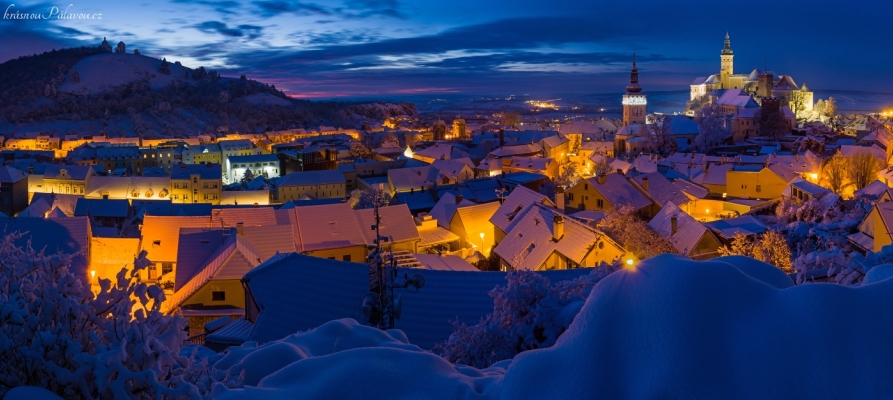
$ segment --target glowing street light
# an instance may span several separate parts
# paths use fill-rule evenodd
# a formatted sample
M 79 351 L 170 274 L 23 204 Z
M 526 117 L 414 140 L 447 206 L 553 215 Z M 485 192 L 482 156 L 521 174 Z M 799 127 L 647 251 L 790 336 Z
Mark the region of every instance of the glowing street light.
M 481 232 L 479 236 L 480 236 L 482 243 L 481 250 L 481 254 L 485 254 L 483 252 L 485 247 L 484 240 L 485 235 L 484 232 Z

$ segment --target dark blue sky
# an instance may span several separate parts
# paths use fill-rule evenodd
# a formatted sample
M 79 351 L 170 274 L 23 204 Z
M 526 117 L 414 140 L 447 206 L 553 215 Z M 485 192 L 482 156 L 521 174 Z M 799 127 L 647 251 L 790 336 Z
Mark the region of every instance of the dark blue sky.
M 296 97 L 368 96 L 424 93 L 529 94 L 582 93 L 622 91 L 626 84 L 631 53 L 638 53 L 641 83 L 646 90 L 686 90 L 693 78 L 718 72 L 723 35 L 730 32 L 737 74 L 764 67 L 764 56 L 771 71 L 792 75 L 798 84 L 806 82 L 811 88 L 893 92 L 893 30 L 890 23 L 893 7 L 889 1 L 670 1 L 516 0 L 512 1 L 446 0 L 231 1 L 193 0 L 163 0 L 153 3 L 96 1 L 54 3 L 50 0 L 39 3 L 1 2 L 6 17 L 0 21 L 0 61 L 49 49 L 81 45 L 98 45 L 104 35 L 114 44 L 122 40 L 145 55 L 179 61 L 190 67 L 205 66 L 229 75 L 245 75 L 272 84 Z M 13 12 L 32 12 L 50 15 L 54 6 L 69 13 L 88 14 L 102 13 L 102 19 L 61 19 L 9 20 Z

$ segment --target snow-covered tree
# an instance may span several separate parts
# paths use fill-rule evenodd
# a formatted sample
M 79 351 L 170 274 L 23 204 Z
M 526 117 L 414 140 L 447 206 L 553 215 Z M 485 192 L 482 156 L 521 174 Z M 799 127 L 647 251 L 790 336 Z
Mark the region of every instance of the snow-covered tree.
M 201 398 L 201 392 L 209 389 L 208 377 L 202 372 L 204 365 L 196 365 L 192 357 L 184 357 L 179 354 L 186 337 L 186 321 L 179 317 L 163 315 L 160 310 L 165 295 L 160 287 L 136 282 L 135 275 L 152 264 L 142 253 L 130 271 L 123 269 L 113 279 L 99 279 L 97 295 L 93 293 L 83 277 L 71 270 L 71 256 L 62 254 L 47 254 L 14 244 L 22 235 L 14 233 L 0 238 L 0 378 L 0 397 L 16 386 L 37 386 L 46 388 L 65 398 Z
M 847 180 L 848 160 L 838 152 L 831 157 L 825 160 L 824 161 L 822 167 L 822 183 L 833 192 L 839 194 L 843 194 L 844 189 L 848 186 Z
M 580 171 L 579 164 L 575 162 L 570 162 L 560 167 L 561 171 L 554 181 L 555 188 L 562 188 L 567 189 L 575 185 L 580 179 Z
M 798 121 L 806 120 L 809 116 L 806 112 L 807 106 L 808 108 L 807 99 L 805 93 L 799 91 L 795 91 L 791 93 L 790 107 L 795 116 Z
M 74 83 L 79 83 L 81 80 L 78 71 L 72 71 L 71 74 L 71 82 Z
M 355 190 L 352 194 L 350 200 L 350 204 L 352 208 L 357 209 L 373 208 L 377 203 L 379 207 L 387 206 L 392 201 L 392 197 L 386 190 L 379 188 L 371 188 L 373 189 L 359 190 Z
M 740 234 L 736 234 L 732 240 L 730 246 L 724 246 L 718 250 L 721 255 L 744 255 L 773 265 L 785 272 L 793 272 L 790 247 L 785 238 L 779 233 L 773 230 L 768 230 L 752 240 Z
M 598 228 L 621 245 L 625 249 L 641 260 L 665 253 L 678 253 L 672 243 L 666 238 L 658 234 L 649 227 L 647 223 L 637 216 L 633 210 L 627 207 L 622 207 L 619 209 L 611 210 L 605 213 L 605 218 L 598 223 Z
M 695 139 L 695 145 L 699 151 L 706 153 L 710 152 L 723 143 L 731 134 L 726 124 L 725 114 L 719 106 L 714 104 L 709 104 L 700 108 L 696 113 L 694 119 L 699 128 L 699 134 Z
M 489 294 L 494 300 L 494 310 L 475 325 L 453 324 L 456 330 L 447 340 L 436 347 L 445 359 L 453 363 L 482 368 L 487 367 L 498 361 L 509 359 L 524 351 L 552 346 L 560 335 L 566 330 L 582 306 L 590 290 L 600 279 L 618 269 L 618 266 L 602 266 L 579 278 L 552 283 L 542 275 L 532 271 L 515 271 L 506 275 L 507 285 L 492 290 Z
M 877 172 L 884 168 L 884 166 L 880 159 L 869 151 L 865 150 L 860 150 L 854 155 L 847 157 L 847 161 L 846 176 L 854 187 L 855 190 L 859 190 L 876 180 Z
M 244 186 L 248 184 L 250 182 L 255 178 L 255 174 L 254 173 L 250 168 L 246 168 L 246 169 L 243 175 L 240 180 L 240 183 Z
M 372 158 L 373 154 L 372 150 L 370 148 L 359 142 L 353 142 L 349 149 L 349 154 L 356 159 L 368 159 Z

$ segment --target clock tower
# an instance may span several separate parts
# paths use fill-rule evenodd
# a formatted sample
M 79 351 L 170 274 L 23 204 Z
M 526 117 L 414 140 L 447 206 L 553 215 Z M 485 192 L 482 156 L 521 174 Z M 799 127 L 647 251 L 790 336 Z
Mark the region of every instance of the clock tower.
M 633 56 L 633 65 L 630 74 L 630 85 L 626 87 L 626 92 L 623 96 L 622 102 L 623 108 L 623 126 L 627 126 L 631 124 L 645 124 L 646 120 L 645 116 L 647 103 L 646 95 L 641 93 L 642 89 L 638 84 L 638 70 L 636 66 L 635 53 Z
M 731 88 L 729 80 L 730 76 L 734 74 L 733 61 L 734 56 L 730 44 L 730 39 L 727 31 L 724 42 L 724 47 L 721 52 L 721 65 L 720 76 L 721 84 L 723 89 L 727 89 Z

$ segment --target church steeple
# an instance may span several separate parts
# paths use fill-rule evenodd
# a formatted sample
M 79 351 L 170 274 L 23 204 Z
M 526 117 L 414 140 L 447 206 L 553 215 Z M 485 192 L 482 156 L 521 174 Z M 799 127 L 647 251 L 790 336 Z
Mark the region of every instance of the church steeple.
M 733 52 L 730 45 L 730 38 L 728 32 L 725 34 L 724 47 L 721 53 L 723 55 L 731 55 L 734 53 Z
M 630 71 L 630 85 L 626 88 L 628 93 L 637 93 L 641 92 L 642 88 L 638 84 L 638 70 L 636 65 L 635 54 L 634 52 L 633 57 L 633 62 L 632 67 Z

